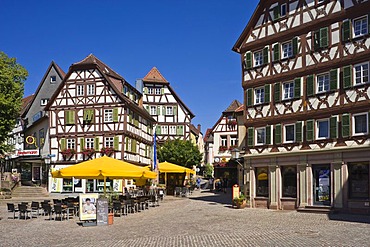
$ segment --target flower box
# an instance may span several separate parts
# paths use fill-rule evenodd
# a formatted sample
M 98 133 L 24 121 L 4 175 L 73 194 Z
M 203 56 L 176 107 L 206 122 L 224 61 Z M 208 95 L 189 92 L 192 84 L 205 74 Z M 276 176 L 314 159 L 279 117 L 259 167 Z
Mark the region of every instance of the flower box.
M 106 155 L 108 156 L 112 155 L 115 151 L 114 148 L 110 147 L 103 147 L 100 151 L 100 152 L 102 156 Z
M 220 146 L 219 149 L 219 151 L 224 152 L 228 150 L 227 146 Z
M 68 148 L 69 149 L 65 149 L 61 151 L 61 153 L 63 156 L 67 156 L 76 154 L 76 151 L 74 149 Z
M 91 148 L 85 148 L 82 150 L 82 154 L 85 155 L 90 156 L 94 154 L 95 153 L 95 149 Z

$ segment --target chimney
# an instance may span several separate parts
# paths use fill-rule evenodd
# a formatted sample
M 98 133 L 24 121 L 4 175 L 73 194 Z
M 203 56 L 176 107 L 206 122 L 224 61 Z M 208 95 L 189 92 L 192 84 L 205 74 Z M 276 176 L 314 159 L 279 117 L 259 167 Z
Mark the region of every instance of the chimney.
M 201 132 L 201 125 L 199 123 L 197 126 L 198 131 Z

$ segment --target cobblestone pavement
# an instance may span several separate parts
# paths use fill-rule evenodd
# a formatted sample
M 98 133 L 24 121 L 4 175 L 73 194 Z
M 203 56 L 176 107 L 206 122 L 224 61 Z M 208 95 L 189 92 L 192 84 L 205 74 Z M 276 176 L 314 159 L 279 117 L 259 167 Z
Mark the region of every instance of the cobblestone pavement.
M 298 213 L 294 211 L 279 211 L 259 209 L 233 209 L 230 204 L 231 194 L 216 194 L 205 191 L 195 191 L 191 198 L 174 198 L 168 195 L 160 206 L 138 213 L 122 217 L 114 217 L 114 225 L 95 227 L 83 227 L 78 225 L 78 219 L 66 221 L 50 221 L 44 216 L 30 220 L 7 219 L 6 205 L 2 201 L 0 211 L 2 218 L 0 222 L 0 246 L 144 246 L 261 246 L 370 246 L 370 216 L 332 215 Z

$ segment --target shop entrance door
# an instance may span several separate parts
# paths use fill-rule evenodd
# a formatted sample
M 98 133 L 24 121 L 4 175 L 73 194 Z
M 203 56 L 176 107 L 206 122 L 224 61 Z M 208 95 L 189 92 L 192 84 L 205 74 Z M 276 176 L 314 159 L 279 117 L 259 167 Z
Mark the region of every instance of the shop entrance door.
M 330 188 L 331 180 L 330 169 L 330 165 L 313 165 L 313 180 L 314 204 L 317 205 L 323 205 L 330 206 L 331 202 L 331 186 Z

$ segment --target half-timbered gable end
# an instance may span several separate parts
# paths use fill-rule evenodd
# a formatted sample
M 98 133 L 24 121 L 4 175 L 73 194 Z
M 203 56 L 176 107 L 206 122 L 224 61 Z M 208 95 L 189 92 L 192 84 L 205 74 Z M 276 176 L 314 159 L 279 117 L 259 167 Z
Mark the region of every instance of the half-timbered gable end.
M 242 84 L 244 92 L 244 123 L 246 127 L 246 162 L 253 167 L 256 175 L 267 172 L 274 183 L 280 181 L 286 167 L 277 168 L 276 164 L 305 164 L 309 166 L 305 171 L 310 173 L 310 179 L 315 179 L 315 169 L 317 162 L 309 159 L 317 159 L 319 152 L 322 156 L 321 164 L 332 164 L 341 161 L 345 166 L 339 166 L 337 176 L 348 176 L 344 179 L 351 179 L 351 174 L 346 166 L 355 163 L 360 160 L 368 163 L 366 170 L 369 171 L 370 156 L 363 153 L 355 153 L 370 145 L 370 81 L 369 77 L 370 55 L 370 1 L 354 0 L 270 0 L 260 2 L 247 26 L 232 49 L 240 54 L 242 71 Z M 263 181 L 257 182 L 249 188 L 256 197 L 269 195 L 270 206 L 281 208 L 284 203 L 276 196 L 279 192 L 265 186 Z M 352 195 L 343 195 L 338 186 L 326 203 L 340 207 Z M 301 205 L 311 205 L 320 202 L 317 192 L 310 187 Z M 297 167 L 286 172 L 299 173 Z M 329 178 L 329 185 L 333 187 L 333 178 Z M 370 188 L 367 188 L 367 198 L 370 197 Z M 271 165 L 258 168 L 262 163 Z M 340 194 L 340 199 L 335 201 L 336 194 Z M 367 171 L 367 182 L 370 180 L 370 175 Z
M 141 93 L 134 88 L 122 77 L 93 55 L 90 55 L 83 60 L 72 65 L 57 93 L 53 97 L 48 107 L 50 114 L 50 121 L 51 153 L 56 155 L 56 163 L 63 164 L 73 163 L 103 155 L 107 155 L 134 163 L 145 165 L 151 164 L 152 130 L 154 120 L 141 105 Z
M 168 81 L 164 78 L 157 68 L 153 67 L 149 72 L 142 80 L 138 80 L 137 84 L 137 88 L 142 88 L 143 92 L 143 104 L 148 113 L 157 121 L 156 132 L 159 143 L 168 140 L 178 139 L 191 140 L 191 133 L 190 129 L 191 121 L 194 115 L 188 107 L 184 103 L 175 92 Z

